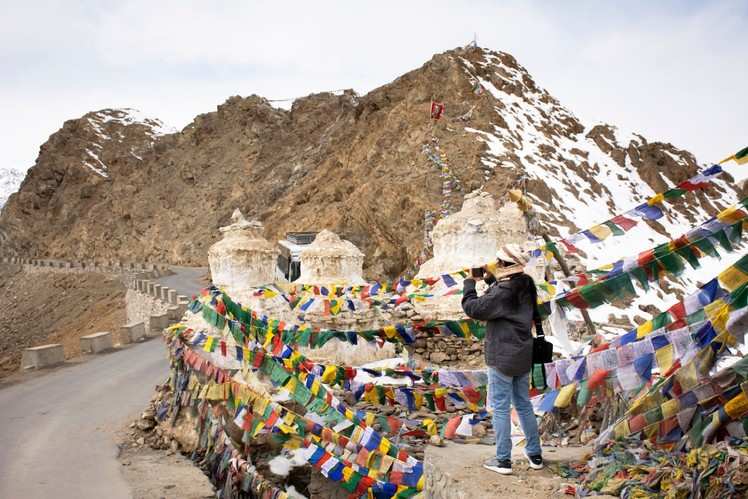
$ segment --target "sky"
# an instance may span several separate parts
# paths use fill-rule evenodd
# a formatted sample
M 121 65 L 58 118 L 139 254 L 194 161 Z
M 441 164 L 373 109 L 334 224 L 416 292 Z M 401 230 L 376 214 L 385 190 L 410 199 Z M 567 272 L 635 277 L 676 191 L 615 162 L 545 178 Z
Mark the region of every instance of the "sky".
M 320 91 L 351 88 L 362 94 L 422 65 L 435 54 L 468 43 L 476 34 L 479 45 L 513 54 L 547 90 L 588 125 L 603 121 L 692 151 L 702 163 L 718 161 L 748 144 L 748 101 L 745 90 L 748 80 L 748 2 L 744 0 L 706 1 L 576 1 L 554 2 L 512 1 L 463 1 L 291 2 L 211 1 L 18 1 L 0 0 L 0 152 L 0 166 L 25 170 L 34 164 L 40 145 L 67 120 L 107 107 L 132 107 L 181 129 L 199 113 L 211 112 L 230 96 L 257 94 L 270 99 L 292 98 Z

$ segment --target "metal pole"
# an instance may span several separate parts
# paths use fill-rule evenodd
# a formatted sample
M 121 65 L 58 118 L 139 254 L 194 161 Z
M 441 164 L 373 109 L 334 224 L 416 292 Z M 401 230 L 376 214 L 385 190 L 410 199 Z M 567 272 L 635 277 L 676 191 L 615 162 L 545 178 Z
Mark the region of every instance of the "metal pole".
M 553 254 L 555 259 L 558 261 L 562 271 L 566 277 L 570 277 L 571 273 L 565 260 L 558 250 L 555 244 L 551 244 L 552 242 L 547 233 L 543 233 L 542 236 L 544 240 Z M 580 311 L 584 320 L 588 330 L 593 336 L 596 335 L 596 329 L 586 309 L 580 309 Z M 574 288 L 575 286 L 572 282 L 570 287 Z

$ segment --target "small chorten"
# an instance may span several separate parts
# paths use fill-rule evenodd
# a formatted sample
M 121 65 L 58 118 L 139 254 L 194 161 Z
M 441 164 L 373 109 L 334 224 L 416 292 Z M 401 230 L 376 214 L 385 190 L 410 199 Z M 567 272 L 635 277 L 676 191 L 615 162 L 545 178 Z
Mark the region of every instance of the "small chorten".
M 301 266 L 301 274 L 294 283 L 323 285 L 336 284 L 349 284 L 356 285 L 365 283 L 362 274 L 364 255 L 354 244 L 349 241 L 341 239 L 338 235 L 328 230 L 324 230 L 319 233 L 311 244 L 300 253 Z
M 233 223 L 220 228 L 223 238 L 209 248 L 208 257 L 213 283 L 220 288 L 225 289 L 230 296 L 235 296 L 253 287 L 274 282 L 277 253 L 276 248 L 262 236 L 263 226 L 259 221 L 248 221 L 238 208 L 233 213 L 231 218 Z

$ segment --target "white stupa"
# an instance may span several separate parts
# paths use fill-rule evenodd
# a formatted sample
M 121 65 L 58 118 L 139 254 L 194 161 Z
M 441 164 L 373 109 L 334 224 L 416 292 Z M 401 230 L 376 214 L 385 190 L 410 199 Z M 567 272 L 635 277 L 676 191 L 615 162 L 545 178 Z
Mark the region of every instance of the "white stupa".
M 209 248 L 208 257 L 213 283 L 220 288 L 225 289 L 230 296 L 241 296 L 253 287 L 266 284 L 272 283 L 274 279 L 277 254 L 277 249 L 262 236 L 263 226 L 259 221 L 248 221 L 238 208 L 232 215 L 232 224 L 219 228 L 224 237 Z
M 328 230 L 323 230 L 317 235 L 312 243 L 300 253 L 301 273 L 295 283 L 303 284 L 327 285 L 332 284 L 355 285 L 365 283 L 362 274 L 364 255 L 354 244 L 349 241 L 341 239 L 338 235 Z

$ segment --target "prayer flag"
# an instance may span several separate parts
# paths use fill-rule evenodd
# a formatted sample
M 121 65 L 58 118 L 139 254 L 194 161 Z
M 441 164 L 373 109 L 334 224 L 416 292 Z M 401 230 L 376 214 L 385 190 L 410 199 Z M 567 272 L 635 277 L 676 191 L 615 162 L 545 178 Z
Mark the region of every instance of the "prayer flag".
M 739 164 L 744 164 L 748 163 L 748 147 L 745 147 L 734 154 L 720 161 L 720 164 L 733 160 Z

